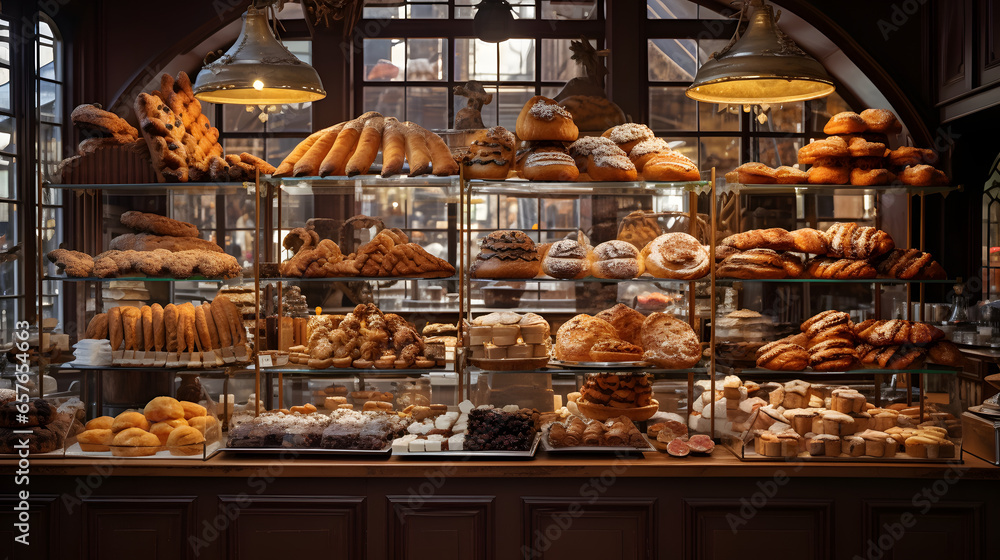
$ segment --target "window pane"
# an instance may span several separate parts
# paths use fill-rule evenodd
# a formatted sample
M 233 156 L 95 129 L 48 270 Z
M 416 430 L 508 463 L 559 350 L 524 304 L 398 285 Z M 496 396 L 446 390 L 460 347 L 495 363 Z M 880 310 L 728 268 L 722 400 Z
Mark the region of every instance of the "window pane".
M 269 138 L 267 142 L 267 153 L 265 159 L 270 163 L 276 167 L 304 138 Z
M 668 142 L 672 149 L 680 153 L 695 162 L 699 161 L 698 144 L 698 138 L 664 138 L 664 140 Z
M 0 198 L 7 198 L 12 199 L 17 198 L 17 193 L 15 175 L 15 161 L 12 157 L 0 156 Z
M 542 19 L 570 20 L 591 20 L 599 18 L 595 0 L 587 1 L 583 0 L 570 3 L 563 1 L 542 0 L 541 13 Z
M 366 81 L 402 81 L 404 77 L 402 71 L 405 65 L 406 49 L 405 41 L 401 39 L 365 39 L 363 43 L 364 53 L 364 73 Z
M 18 241 L 16 221 L 17 221 L 17 214 L 16 205 L 9 203 L 0 203 L 0 250 L 9 249 L 16 245 Z
M 365 19 L 377 20 L 392 19 L 405 19 L 405 7 L 401 6 L 395 7 L 364 7 L 362 17 Z
M 39 76 L 45 78 L 52 79 L 56 79 L 59 74 L 59 70 L 57 64 L 56 56 L 54 47 L 50 45 L 39 45 L 38 52 L 39 59 L 38 64 Z
M 689 0 L 647 0 L 647 19 L 697 19 L 697 4 Z
M 758 161 L 772 167 L 785 166 L 794 166 L 797 162 L 797 157 L 798 149 L 803 146 L 803 139 L 795 138 L 756 138 L 753 140 L 757 145 Z
M 550 86 L 551 87 L 542 87 L 539 94 L 550 98 L 554 98 L 563 90 L 563 86 L 554 87 Z
M 715 167 L 724 174 L 734 169 L 740 165 L 740 139 L 736 137 L 701 137 L 700 142 L 700 155 L 699 164 L 701 170 L 706 171 L 713 167 Z
M 648 79 L 652 81 L 669 81 L 692 82 L 698 69 L 698 54 L 696 41 L 681 39 L 651 39 L 647 41 L 648 59 Z
M 535 39 L 511 39 L 499 44 L 500 54 L 500 81 L 526 81 L 535 79 Z
M 497 58 L 497 44 L 486 43 L 477 39 L 459 38 L 455 40 L 455 79 L 462 82 L 470 80 L 496 81 L 498 69 Z
M 408 53 L 406 65 L 406 79 L 416 81 L 439 81 L 444 79 L 447 75 L 446 59 L 440 54 L 447 51 L 445 39 L 408 39 L 407 44 Z
M 407 6 L 407 16 L 411 19 L 447 19 L 448 15 L 448 11 L 447 0 L 423 0 L 426 2 L 442 2 L 437 5 L 430 5 L 426 3 L 419 5 L 413 5 Z
M 56 173 L 56 168 L 62 158 L 61 141 L 61 127 L 47 124 L 41 124 L 39 141 L 41 150 L 40 155 L 41 162 L 43 163 L 43 176 L 49 180 L 54 180 Z
M 39 80 L 40 114 L 43 120 L 61 121 L 61 92 L 62 86 L 51 82 Z
M 803 132 L 804 113 L 804 103 L 799 103 L 776 104 L 763 107 L 755 107 L 751 125 L 753 131 L 778 132 L 786 132 L 799 133 Z M 767 118 L 762 124 L 760 118 Z M 768 109 L 764 111 L 758 112 L 758 109 Z
M 271 132 L 312 132 L 312 108 L 311 103 L 306 103 L 297 103 L 278 106 L 278 112 L 274 113 L 269 113 L 266 125 L 267 130 Z
M 225 138 L 222 142 L 225 154 L 239 154 L 243 152 L 247 152 L 259 157 L 264 153 L 264 140 L 260 138 Z
M 10 35 L 9 22 L 6 20 L 0 20 L 0 62 L 7 64 L 10 64 Z
M 448 129 L 448 88 L 407 87 L 406 92 L 406 119 L 416 123 L 428 129 Z
M 14 133 L 14 118 L 7 116 L 0 116 L 0 151 L 11 153 L 16 153 L 16 145 Z
M 697 130 L 698 103 L 686 96 L 684 87 L 649 87 L 649 101 L 650 127 L 655 130 Z
M 6 68 L 0 68 L 0 109 L 5 110 L 11 110 L 10 85 L 10 71 Z
M 835 92 L 826 97 L 807 102 L 807 114 L 809 118 L 807 132 L 817 132 L 821 131 L 832 116 L 841 112 L 850 111 L 853 109 Z
M 534 88 L 528 87 L 501 87 L 499 91 L 499 120 L 498 124 L 506 128 L 512 132 L 515 128 L 516 120 L 520 112 L 529 99 L 534 96 Z
M 363 87 L 363 111 L 377 111 L 386 116 L 395 116 L 402 119 L 404 114 L 404 88 L 400 87 Z
M 243 133 L 252 132 L 256 133 L 264 131 L 264 123 L 259 120 L 260 110 L 255 106 L 223 104 L 223 125 L 222 130 L 228 133 Z
M 473 6 L 478 4 L 480 0 L 454 0 L 455 8 L 454 15 L 455 19 L 473 19 L 476 10 Z
M 543 81 L 567 81 L 583 73 L 576 61 L 572 60 L 572 53 L 570 49 L 571 39 L 541 39 L 542 52 L 541 65 Z
M 740 111 L 742 111 L 742 107 L 737 105 L 726 106 L 709 103 L 698 103 L 699 107 L 700 121 L 700 126 L 702 131 L 738 131 L 740 128 Z

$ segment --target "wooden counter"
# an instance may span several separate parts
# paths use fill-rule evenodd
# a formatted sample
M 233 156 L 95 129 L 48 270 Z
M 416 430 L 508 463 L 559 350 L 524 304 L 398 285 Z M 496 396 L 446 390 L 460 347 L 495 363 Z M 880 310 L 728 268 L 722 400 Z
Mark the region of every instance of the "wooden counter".
M 968 456 L 963 464 L 888 463 L 743 463 L 719 446 L 711 457 L 674 458 L 652 453 L 641 459 L 558 458 L 542 453 L 533 461 L 415 461 L 396 457 L 379 460 L 237 457 L 221 454 L 207 461 L 127 459 L 93 461 L 36 459 L 30 465 L 31 550 L 15 549 L 8 539 L 0 544 L 0 558 L 119 559 L 210 559 L 269 560 L 290 556 L 320 558 L 438 560 L 572 559 L 639 560 L 687 558 L 794 559 L 917 558 L 1000 559 L 1000 540 L 988 537 L 1000 524 L 1000 469 Z M 0 525 L 11 528 L 15 518 L 13 486 L 6 482 L 0 495 Z M 10 473 L 14 463 L 5 460 L 1 467 Z
M 208 460 L 124 459 L 84 459 L 36 460 L 32 466 L 33 474 L 45 476 L 85 476 L 101 467 L 113 467 L 109 476 L 230 477 L 251 476 L 263 468 L 277 464 L 282 466 L 282 477 L 313 477 L 348 478 L 357 477 L 398 478 L 421 477 L 431 470 L 447 466 L 450 477 L 475 477 L 560 478 L 599 476 L 602 471 L 613 466 L 620 477 L 679 478 L 694 477 L 729 478 L 770 477 L 779 471 L 791 477 L 852 478 L 938 478 L 946 471 L 954 468 L 963 470 L 963 479 L 1000 480 L 1000 468 L 967 454 L 963 463 L 879 462 L 810 462 L 806 463 L 766 462 L 742 462 L 721 446 L 717 446 L 711 456 L 675 458 L 663 453 L 646 453 L 644 458 L 589 457 L 585 456 L 553 456 L 540 451 L 534 460 L 481 461 L 424 461 L 394 457 L 379 459 L 297 457 L 291 449 L 283 456 L 235 456 L 220 452 Z

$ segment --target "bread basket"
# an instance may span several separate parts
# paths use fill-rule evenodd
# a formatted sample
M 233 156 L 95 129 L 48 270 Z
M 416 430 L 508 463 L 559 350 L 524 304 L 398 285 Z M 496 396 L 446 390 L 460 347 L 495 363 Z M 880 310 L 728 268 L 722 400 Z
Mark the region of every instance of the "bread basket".
M 580 413 L 589 418 L 600 421 L 605 421 L 614 418 L 624 416 L 635 422 L 644 421 L 652 417 L 658 411 L 658 401 L 653 399 L 651 404 L 645 407 L 627 408 L 617 408 L 594 404 L 582 399 L 576 399 L 570 402 L 575 403 Z

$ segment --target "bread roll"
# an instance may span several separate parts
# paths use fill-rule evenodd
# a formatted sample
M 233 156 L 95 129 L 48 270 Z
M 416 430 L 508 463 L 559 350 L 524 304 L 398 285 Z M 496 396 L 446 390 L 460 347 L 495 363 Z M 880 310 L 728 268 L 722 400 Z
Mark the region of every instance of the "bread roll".
M 184 410 L 179 401 L 171 397 L 162 396 L 152 399 L 146 406 L 143 413 L 147 420 L 154 422 L 159 422 L 173 419 L 184 418 L 185 416 Z
M 116 434 L 112 443 L 111 451 L 113 456 L 129 457 L 146 456 L 155 455 L 161 448 L 161 444 L 158 437 L 146 431 L 139 428 L 128 428 Z
M 563 239 L 552 244 L 541 263 L 542 271 L 553 278 L 568 279 L 576 279 L 588 277 L 591 271 L 591 256 L 587 248 L 574 239 Z
M 177 456 L 187 456 L 199 454 L 204 449 L 203 445 L 206 440 L 203 434 L 195 428 L 182 426 L 173 430 L 167 438 L 166 445 L 171 454 Z
M 619 335 L 611 324 L 603 320 L 584 314 L 580 314 L 570 319 L 559 328 L 556 334 L 556 343 L 554 349 L 554 355 L 556 359 L 564 361 L 590 361 L 590 352 L 594 344 L 603 339 L 618 339 Z
M 645 266 L 639 250 L 636 246 L 628 242 L 620 240 L 611 240 L 600 244 L 593 250 L 593 262 L 591 268 L 591 273 L 594 277 L 609 279 L 626 279 L 640 277 L 645 271 Z
M 143 414 L 135 411 L 128 411 L 120 414 L 115 418 L 111 428 L 113 432 L 117 433 L 130 428 L 138 428 L 144 431 L 148 430 L 150 426 L 149 422 Z

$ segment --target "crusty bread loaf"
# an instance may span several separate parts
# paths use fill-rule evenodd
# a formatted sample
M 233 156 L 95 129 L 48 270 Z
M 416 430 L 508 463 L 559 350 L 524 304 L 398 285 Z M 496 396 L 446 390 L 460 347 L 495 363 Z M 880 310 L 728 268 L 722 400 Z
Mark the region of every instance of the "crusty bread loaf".
M 590 361 L 590 350 L 599 341 L 605 339 L 618 339 L 619 335 L 611 324 L 603 320 L 584 314 L 580 314 L 570 319 L 559 328 L 556 334 L 556 342 L 552 352 L 556 359 L 564 361 Z

